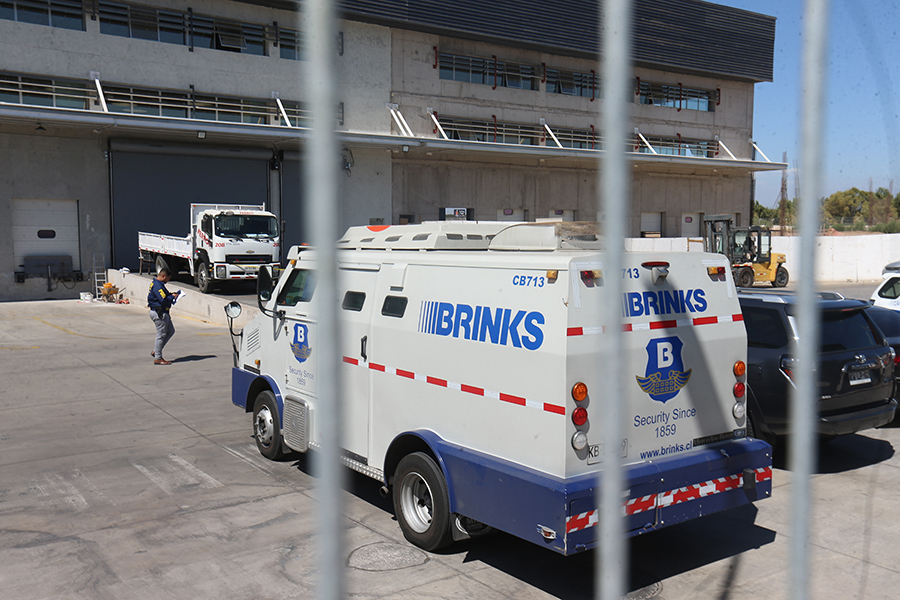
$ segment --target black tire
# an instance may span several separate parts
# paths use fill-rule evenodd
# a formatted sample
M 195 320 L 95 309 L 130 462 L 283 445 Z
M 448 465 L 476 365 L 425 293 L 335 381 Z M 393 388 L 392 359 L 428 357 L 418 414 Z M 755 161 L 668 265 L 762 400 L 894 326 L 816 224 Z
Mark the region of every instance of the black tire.
M 396 518 L 406 539 L 423 550 L 434 551 L 446 546 L 452 542 L 451 523 L 447 487 L 441 470 L 431 457 L 421 452 L 417 452 L 406 456 L 401 460 L 396 469 L 393 482 L 393 502 Z
M 205 294 L 212 293 L 213 289 L 212 281 L 210 273 L 209 264 L 205 259 L 201 259 L 195 273 L 196 284 L 200 291 L 200 292 Z
M 744 267 L 738 271 L 738 287 L 752 287 L 755 277 L 753 269 L 749 267 Z
M 170 272 L 174 274 L 168 263 L 167 259 L 160 255 L 156 255 L 155 263 L 157 275 L 161 270 L 165 269 Z
M 772 283 L 773 287 L 782 288 L 786 286 L 789 282 L 789 274 L 786 268 L 782 266 L 777 266 L 775 278 Z
M 265 390 L 258 395 L 255 401 L 253 415 L 253 433 L 258 449 L 263 456 L 271 460 L 278 460 L 284 455 L 282 448 L 282 437 L 280 431 L 280 420 L 275 397 L 271 391 Z

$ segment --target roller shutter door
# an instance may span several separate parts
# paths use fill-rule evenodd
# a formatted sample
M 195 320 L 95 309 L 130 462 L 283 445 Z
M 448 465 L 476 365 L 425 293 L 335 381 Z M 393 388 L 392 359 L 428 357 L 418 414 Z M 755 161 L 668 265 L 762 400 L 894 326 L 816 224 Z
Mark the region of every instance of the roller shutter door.
M 112 267 L 119 268 L 126 266 L 136 270 L 138 266 L 138 254 L 137 235 L 139 231 L 176 236 L 187 236 L 190 232 L 190 204 L 199 203 L 268 205 L 268 163 L 263 153 L 253 151 L 232 157 L 221 151 L 213 155 L 181 154 L 114 150 L 111 154 L 111 187 L 113 222 L 113 246 Z

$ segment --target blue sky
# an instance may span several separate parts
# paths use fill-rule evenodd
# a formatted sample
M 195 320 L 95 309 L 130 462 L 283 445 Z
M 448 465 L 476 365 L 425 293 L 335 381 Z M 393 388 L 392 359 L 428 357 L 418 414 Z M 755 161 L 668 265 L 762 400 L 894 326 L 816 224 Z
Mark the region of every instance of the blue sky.
M 900 99 L 896 96 L 900 80 L 900 4 L 889 0 L 831 0 L 829 30 L 830 49 L 826 102 L 824 183 L 822 191 L 824 195 L 854 187 L 867 190 L 871 177 L 873 189 L 893 187 L 894 194 L 900 193 Z M 787 151 L 791 171 L 788 186 L 788 198 L 795 196 L 794 165 L 800 161 L 799 133 L 801 109 L 801 69 L 804 1 L 800 0 L 715 0 L 715 3 L 777 17 L 774 62 L 774 82 L 755 85 L 754 139 L 771 161 L 782 161 L 782 152 Z M 781 186 L 781 172 L 757 175 L 757 201 L 766 206 L 774 206 L 778 199 Z

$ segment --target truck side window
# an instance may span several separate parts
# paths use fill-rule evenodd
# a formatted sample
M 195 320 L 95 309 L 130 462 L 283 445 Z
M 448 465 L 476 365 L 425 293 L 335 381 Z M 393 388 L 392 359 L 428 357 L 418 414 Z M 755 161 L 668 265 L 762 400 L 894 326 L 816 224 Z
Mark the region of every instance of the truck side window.
M 408 298 L 395 296 L 386 296 L 382 308 L 382 315 L 400 318 L 404 317 L 405 310 L 407 306 Z
M 300 302 L 309 302 L 313 295 L 316 281 L 315 272 L 309 270 L 295 269 L 289 274 L 288 279 L 285 285 L 282 289 L 277 300 L 277 304 L 281 306 L 295 306 Z
M 365 300 L 366 294 L 363 292 L 347 291 L 342 302 L 342 308 L 345 310 L 357 311 L 357 312 L 361 311 Z
M 204 215 L 202 219 L 201 228 L 202 231 L 207 234 L 208 237 L 212 238 L 212 220 L 210 215 Z

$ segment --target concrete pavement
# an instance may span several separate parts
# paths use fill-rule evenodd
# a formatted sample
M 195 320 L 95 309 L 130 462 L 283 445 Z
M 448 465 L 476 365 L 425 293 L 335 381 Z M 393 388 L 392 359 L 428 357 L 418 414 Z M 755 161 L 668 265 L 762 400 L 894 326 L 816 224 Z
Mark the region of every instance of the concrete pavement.
M 226 328 L 175 314 L 176 334 L 164 353 L 173 366 L 154 366 L 149 355 L 154 331 L 144 307 L 71 301 L 0 304 L 0 597 L 23 599 L 245 599 L 314 598 L 317 583 L 316 536 L 318 498 L 309 455 L 273 463 L 262 458 L 255 449 L 249 417 L 230 403 L 231 346 Z M 591 598 L 594 553 L 565 558 L 502 533 L 466 542 L 432 555 L 408 545 L 395 522 L 389 500 L 380 498 L 374 481 L 348 470 L 344 502 L 347 563 L 342 572 L 352 599 L 500 599 Z M 900 513 L 896 499 L 900 490 L 900 428 L 891 427 L 842 438 L 821 447 L 821 463 L 813 483 L 810 598 L 895 598 L 900 582 Z M 791 473 L 781 465 L 774 472 L 772 499 L 643 536 L 627 544 L 631 598 L 699 599 L 788 598 Z

